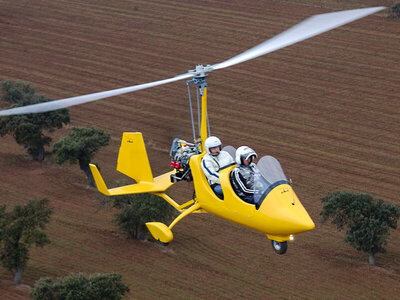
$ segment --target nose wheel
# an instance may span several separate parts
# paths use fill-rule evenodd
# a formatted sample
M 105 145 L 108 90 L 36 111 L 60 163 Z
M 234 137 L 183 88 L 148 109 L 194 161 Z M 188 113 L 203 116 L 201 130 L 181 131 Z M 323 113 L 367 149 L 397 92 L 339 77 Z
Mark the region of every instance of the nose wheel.
M 288 246 L 288 245 L 287 241 L 283 242 L 278 242 L 274 240 L 271 240 L 272 246 L 276 254 L 277 254 L 281 255 L 286 253 Z

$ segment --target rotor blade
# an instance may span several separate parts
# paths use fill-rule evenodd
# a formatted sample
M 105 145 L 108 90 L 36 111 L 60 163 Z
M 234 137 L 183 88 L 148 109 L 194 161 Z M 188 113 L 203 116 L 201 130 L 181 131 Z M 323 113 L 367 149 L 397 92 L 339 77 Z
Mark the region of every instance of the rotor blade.
M 127 93 L 144 89 L 177 81 L 185 79 L 194 76 L 190 73 L 186 73 L 171 78 L 153 82 L 122 88 L 101 92 L 79 96 L 63 99 L 41 103 L 24 106 L 15 108 L 7 109 L 0 111 L 0 116 L 18 115 L 20 114 L 39 113 L 46 112 L 94 101 L 110 97 Z
M 373 7 L 371 8 L 366 8 L 350 10 L 316 15 L 309 18 L 291 28 L 276 36 L 224 62 L 216 64 L 210 67 L 214 70 L 220 69 L 244 62 L 296 43 L 351 22 L 384 9 L 387 7 Z

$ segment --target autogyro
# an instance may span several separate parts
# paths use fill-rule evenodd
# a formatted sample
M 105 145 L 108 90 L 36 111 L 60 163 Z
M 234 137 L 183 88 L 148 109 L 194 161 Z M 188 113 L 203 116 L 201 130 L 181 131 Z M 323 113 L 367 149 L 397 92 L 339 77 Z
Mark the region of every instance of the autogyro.
M 173 141 L 170 153 L 172 170 L 154 178 L 153 176 L 141 132 L 123 134 L 116 170 L 135 180 L 134 184 L 108 189 L 96 166 L 90 165 L 98 190 L 108 196 L 143 193 L 151 193 L 161 197 L 181 213 L 168 226 L 159 222 L 150 222 L 146 224 L 154 238 L 165 245 L 173 240 L 172 228 L 181 220 L 189 214 L 207 212 L 263 233 L 269 238 L 276 253 L 283 254 L 287 249 L 287 243 L 294 235 L 314 229 L 315 225 L 296 195 L 277 160 L 270 156 L 263 156 L 257 163 L 261 175 L 259 179 L 255 195 L 255 204 L 249 204 L 240 199 L 233 190 L 228 176 L 234 167 L 233 165 L 220 171 L 221 186 L 224 194 L 223 200 L 216 196 L 209 185 L 200 165 L 202 158 L 206 152 L 203 145 L 210 132 L 207 115 L 207 88 L 206 79 L 209 72 L 229 67 L 258 57 L 317 35 L 369 15 L 385 9 L 385 7 L 372 7 L 315 15 L 274 37 L 238 55 L 223 62 L 206 66 L 198 65 L 195 69 L 171 78 L 124 88 L 31 105 L 8 109 L 0 111 L 0 117 L 19 114 L 40 113 L 77 105 L 181 80 L 188 79 L 187 84 L 194 84 L 198 93 L 201 97 L 201 105 L 197 106 L 200 126 L 197 138 L 194 126 L 192 108 L 191 113 L 194 142 L 190 143 L 177 138 Z M 182 180 L 193 181 L 195 191 L 194 198 L 180 205 L 165 193 L 168 188 Z M 229 145 L 226 150 L 234 156 L 235 149 Z

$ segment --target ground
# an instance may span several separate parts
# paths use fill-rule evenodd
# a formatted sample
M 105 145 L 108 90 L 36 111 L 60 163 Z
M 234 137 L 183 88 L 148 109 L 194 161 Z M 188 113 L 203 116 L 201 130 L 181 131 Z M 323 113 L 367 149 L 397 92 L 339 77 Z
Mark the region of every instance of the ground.
M 211 73 L 208 78 L 209 115 L 212 134 L 219 136 L 225 145 L 250 145 L 260 156 L 272 155 L 280 161 L 288 178 L 293 180 L 294 189 L 316 224 L 315 230 L 296 236 L 284 256 L 275 255 L 268 239 L 262 234 L 207 214 L 188 216 L 174 227 L 174 241 L 166 248 L 152 242 L 127 239 L 112 222 L 114 211 L 99 206 L 99 193 L 88 185 L 85 175 L 76 165 L 57 166 L 49 155 L 43 163 L 33 162 L 23 149 L 9 136 L 0 138 L 0 204 L 26 203 L 28 199 L 48 197 L 55 212 L 48 228 L 51 244 L 43 248 L 32 248 L 29 262 L 22 279 L 23 284 L 15 287 L 11 273 L 0 267 L 0 292 L 2 299 L 29 299 L 29 290 L 39 278 L 64 276 L 73 273 L 118 272 L 130 288 L 129 299 L 395 299 L 400 293 L 400 231 L 391 231 L 386 254 L 376 254 L 378 267 L 369 266 L 367 254 L 358 252 L 343 242 L 345 232 L 339 232 L 330 223 L 322 224 L 319 214 L 322 208 L 321 197 L 334 190 L 358 191 L 368 193 L 389 203 L 399 203 L 400 151 L 400 76 L 399 57 L 400 31 L 399 20 L 386 18 L 387 12 L 383 11 L 314 38 L 230 68 Z M 113 89 L 172 77 L 186 72 L 197 64 L 212 64 L 221 62 L 281 32 L 311 15 L 340 10 L 381 5 L 390 6 L 393 1 L 336 1 L 332 0 L 242 1 L 3 1 L 0 12 L 0 80 L 10 79 L 31 82 L 39 93 L 57 99 Z M 115 170 L 120 140 L 123 131 L 139 131 L 143 133 L 153 172 L 157 175 L 170 170 L 168 152 L 173 137 L 192 139 L 186 82 L 175 83 L 70 108 L 72 124 L 51 134 L 54 142 L 67 134 L 72 126 L 97 126 L 112 134 L 110 145 L 99 151 L 94 159 L 108 184 L 125 177 Z M 173 187 L 170 193 L 180 204 L 191 198 L 194 189 L 188 182 Z

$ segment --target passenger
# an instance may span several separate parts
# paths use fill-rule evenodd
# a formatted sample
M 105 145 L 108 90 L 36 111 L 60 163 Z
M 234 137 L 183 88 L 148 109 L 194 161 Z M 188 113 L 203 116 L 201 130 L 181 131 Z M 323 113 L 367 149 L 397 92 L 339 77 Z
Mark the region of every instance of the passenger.
M 246 146 L 240 146 L 236 151 L 236 161 L 237 165 L 232 171 L 230 175 L 231 184 L 234 190 L 239 197 L 246 202 L 251 204 L 255 204 L 254 200 L 255 186 L 255 181 L 254 179 L 255 175 L 258 171 L 257 166 L 252 162 L 257 156 L 256 152 L 252 149 Z
M 204 145 L 206 152 L 207 152 L 202 159 L 201 166 L 204 173 L 205 174 L 210 185 L 213 190 L 220 199 L 223 199 L 223 194 L 219 178 L 219 171 L 224 168 L 235 163 L 231 155 L 227 152 L 221 150 L 221 142 L 219 138 L 214 136 L 206 138 Z

